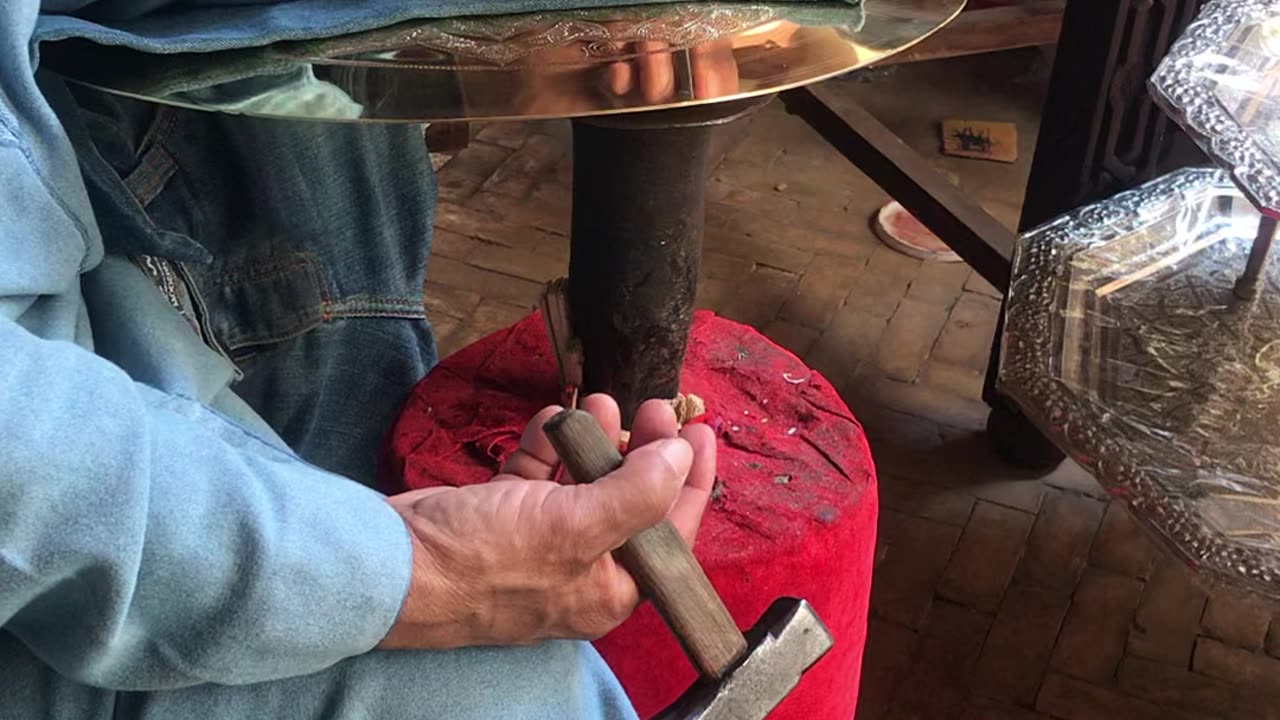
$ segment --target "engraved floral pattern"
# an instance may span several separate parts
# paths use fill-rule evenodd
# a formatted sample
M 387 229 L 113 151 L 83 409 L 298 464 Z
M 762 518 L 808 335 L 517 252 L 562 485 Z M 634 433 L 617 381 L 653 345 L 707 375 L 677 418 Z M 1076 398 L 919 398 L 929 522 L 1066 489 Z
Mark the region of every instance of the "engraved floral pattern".
M 1211 0 L 1172 47 L 1149 83 L 1156 103 L 1193 137 L 1202 149 L 1229 172 L 1247 197 L 1270 214 L 1280 214 L 1280 158 L 1274 140 L 1280 131 L 1280 0 Z
M 605 9 L 564 10 L 548 13 L 436 20 L 359 36 L 359 45 L 348 50 L 366 53 L 377 48 L 398 49 L 414 45 L 452 58 L 452 62 L 476 62 L 499 66 L 509 65 L 546 49 L 574 45 L 580 46 L 583 60 L 604 57 L 625 57 L 624 45 L 639 42 L 658 42 L 669 48 L 686 48 L 729 37 L 789 15 L 786 5 L 737 3 L 681 3 Z M 854 30 L 861 17 L 855 4 L 844 11 Z M 328 55 L 341 54 L 343 50 L 330 41 L 323 50 Z

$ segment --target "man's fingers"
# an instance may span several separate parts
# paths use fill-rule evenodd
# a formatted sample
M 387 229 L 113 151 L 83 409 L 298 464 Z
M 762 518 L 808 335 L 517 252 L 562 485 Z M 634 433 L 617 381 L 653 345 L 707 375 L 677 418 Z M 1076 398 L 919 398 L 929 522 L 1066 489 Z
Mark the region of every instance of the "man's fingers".
M 564 408 L 555 405 L 543 409 L 527 424 L 522 435 L 519 449 L 504 462 L 500 472 L 532 480 L 551 480 L 558 458 L 543 429 L 543 425 Z
M 616 447 L 619 441 L 621 430 L 621 413 L 616 401 L 610 395 L 600 393 L 585 396 L 579 403 L 580 408 L 593 416 L 600 425 L 611 442 Z
M 740 84 L 737 64 L 733 56 L 731 44 L 725 41 L 717 41 L 696 46 L 690 49 L 690 56 L 693 72 L 694 94 L 699 99 L 711 98 L 736 93 Z
M 678 431 L 678 422 L 674 411 L 669 402 L 658 399 L 651 399 L 644 402 L 637 411 L 631 429 L 629 448 L 637 448 L 660 439 L 677 437 Z
M 546 422 L 564 409 L 558 404 L 543 409 L 526 425 L 521 438 L 520 447 L 502 465 L 500 472 L 531 480 L 551 480 L 559 458 L 542 428 Z M 620 414 L 617 404 L 611 397 L 601 394 L 586 396 L 580 403 L 581 408 L 594 416 L 615 446 L 620 435 Z
M 692 464 L 679 496 L 668 517 L 675 528 L 690 546 L 692 546 L 715 481 L 716 471 L 716 437 L 709 426 L 699 423 L 686 426 L 680 431 L 680 437 L 688 442 L 693 452 Z
M 622 467 L 591 484 L 557 488 L 555 501 L 564 504 L 555 511 L 566 513 L 569 523 L 568 531 L 574 534 L 583 552 L 591 559 L 615 549 L 636 533 L 660 522 L 674 506 L 694 460 L 692 447 L 684 439 L 672 438 L 655 441 L 628 454 Z
M 642 95 L 645 101 L 653 103 L 669 100 L 673 97 L 675 88 L 674 63 L 668 43 L 656 41 L 643 41 L 637 43 L 640 84 Z
M 669 403 L 661 400 L 648 400 L 640 408 L 633 423 L 630 447 L 635 450 L 662 439 L 679 436 L 688 442 L 693 450 L 693 461 L 685 483 L 668 517 L 687 543 L 692 545 L 713 486 L 716 470 L 716 443 L 714 432 L 704 424 L 692 424 L 679 431 L 675 414 Z
M 609 92 L 616 96 L 623 96 L 631 91 L 634 80 L 634 72 L 629 59 L 624 56 L 630 54 L 628 43 L 614 41 L 607 44 L 612 51 L 614 55 L 623 58 L 608 65 L 606 69 L 605 78 Z M 618 23 L 604 23 L 606 28 L 612 30 L 616 28 Z
M 634 70 L 629 59 L 624 59 L 610 64 L 606 70 L 606 80 L 611 93 L 620 97 L 629 93 L 632 89 L 634 81 Z M 612 43 L 615 53 L 622 54 L 626 46 L 620 43 Z

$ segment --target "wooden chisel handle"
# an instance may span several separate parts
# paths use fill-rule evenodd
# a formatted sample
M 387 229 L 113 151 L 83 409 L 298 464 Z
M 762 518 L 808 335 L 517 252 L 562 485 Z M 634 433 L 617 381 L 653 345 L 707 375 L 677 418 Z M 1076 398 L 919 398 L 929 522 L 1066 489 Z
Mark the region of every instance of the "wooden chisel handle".
M 692 662 L 702 675 L 718 679 L 746 652 L 746 641 L 690 550 L 673 526 L 665 519 L 658 524 L 636 534 L 614 553 L 615 557 L 635 579 L 643 595 L 649 598 L 681 644 Z M 622 466 L 623 458 L 593 416 L 583 410 L 567 409 L 544 424 L 544 431 L 568 471 L 578 483 L 591 483 Z

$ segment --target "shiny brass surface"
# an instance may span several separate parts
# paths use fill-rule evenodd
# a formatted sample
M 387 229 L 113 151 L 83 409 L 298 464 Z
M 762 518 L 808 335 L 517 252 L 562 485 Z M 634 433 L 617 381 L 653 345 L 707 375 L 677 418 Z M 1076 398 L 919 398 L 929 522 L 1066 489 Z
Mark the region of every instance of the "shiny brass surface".
M 50 43 L 43 51 L 43 63 L 71 80 L 129 96 L 177 106 L 258 116 L 357 121 L 430 121 L 576 117 L 689 106 L 774 93 L 858 69 L 912 46 L 949 22 L 962 9 L 965 0 L 866 0 L 864 5 L 820 3 L 692 3 L 411 22 L 380 30 L 317 41 L 278 43 L 269 47 L 215 53 L 160 56 L 72 41 Z

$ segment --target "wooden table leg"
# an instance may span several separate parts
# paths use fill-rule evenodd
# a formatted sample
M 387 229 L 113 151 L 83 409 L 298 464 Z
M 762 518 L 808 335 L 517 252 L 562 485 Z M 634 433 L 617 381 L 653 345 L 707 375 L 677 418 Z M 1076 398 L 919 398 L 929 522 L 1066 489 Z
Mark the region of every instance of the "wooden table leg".
M 624 427 L 629 427 L 638 406 L 649 398 L 673 398 L 677 393 L 700 267 L 707 162 L 713 128 L 740 118 L 768 102 L 766 97 L 678 110 L 579 119 L 574 123 L 573 203 L 568 291 L 570 315 L 584 354 L 584 392 L 609 392 L 619 402 Z
M 882 188 L 996 288 L 1003 291 L 1007 288 L 1012 254 L 1016 241 L 1015 235 L 934 170 L 923 157 L 857 104 L 834 97 L 827 88 L 815 86 L 786 91 L 781 96 L 788 112 L 800 117 L 845 158 Z

